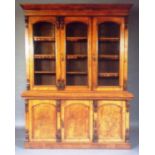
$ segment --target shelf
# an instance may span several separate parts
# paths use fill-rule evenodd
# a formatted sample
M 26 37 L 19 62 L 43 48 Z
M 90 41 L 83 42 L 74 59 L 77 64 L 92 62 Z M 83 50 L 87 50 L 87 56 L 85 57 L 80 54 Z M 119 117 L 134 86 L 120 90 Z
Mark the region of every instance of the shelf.
M 79 54 L 69 54 L 68 56 L 67 54 L 67 59 L 80 59 L 87 58 L 87 55 Z
M 70 71 L 72 72 L 67 72 L 67 74 L 74 75 L 87 75 L 87 72 L 80 72 L 76 71 L 78 72 L 74 72 Z
M 121 38 L 115 37 L 99 37 L 99 41 L 119 41 L 120 39 Z
M 120 75 L 117 73 L 99 73 L 99 77 L 118 77 Z
M 66 40 L 69 41 L 76 41 L 87 40 L 87 37 L 67 37 Z
M 38 36 L 40 37 L 36 36 L 32 39 L 34 39 L 34 41 L 55 41 L 55 38 L 54 37 L 42 36 L 44 37 L 40 36 L 42 37 Z
M 119 59 L 119 55 L 108 55 L 102 54 L 98 56 L 100 60 L 101 59 L 104 59 L 117 60 Z
M 35 54 L 34 57 L 36 59 L 55 59 L 55 55 L 47 54 Z
M 47 71 L 34 71 L 35 74 L 57 74 L 55 72 Z

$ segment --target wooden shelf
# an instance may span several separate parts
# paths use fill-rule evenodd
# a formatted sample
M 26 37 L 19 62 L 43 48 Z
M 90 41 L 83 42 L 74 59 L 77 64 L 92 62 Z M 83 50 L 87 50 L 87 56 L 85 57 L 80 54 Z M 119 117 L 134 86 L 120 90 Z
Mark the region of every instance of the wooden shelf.
M 98 76 L 101 77 L 118 77 L 120 75 L 117 73 L 99 73 Z
M 119 41 L 120 38 L 116 37 L 99 37 L 99 41 Z
M 55 37 L 43 36 L 35 36 L 33 37 L 34 41 L 55 41 Z
M 98 56 L 100 60 L 101 59 L 104 59 L 117 60 L 119 59 L 119 55 L 108 55 L 102 54 Z
M 35 74 L 57 74 L 55 72 L 47 71 L 34 71 Z
M 74 75 L 87 75 L 87 72 L 80 72 L 76 71 L 78 72 L 74 72 L 70 71 L 72 72 L 67 72 L 67 74 Z
M 67 54 L 67 59 L 80 59 L 87 58 L 87 55 L 79 54 L 69 54 L 68 56 Z
M 87 40 L 87 37 L 67 37 L 66 40 L 69 41 L 76 41 Z
M 36 59 L 55 59 L 55 55 L 47 54 L 35 54 L 34 57 Z

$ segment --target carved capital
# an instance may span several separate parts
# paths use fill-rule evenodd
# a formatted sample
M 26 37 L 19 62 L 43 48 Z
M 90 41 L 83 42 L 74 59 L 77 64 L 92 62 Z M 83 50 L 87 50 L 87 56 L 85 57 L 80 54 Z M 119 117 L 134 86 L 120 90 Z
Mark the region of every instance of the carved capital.
M 64 21 L 64 17 L 62 15 L 60 18 L 60 28 L 63 29 L 64 27 L 64 23 L 65 25 Z
M 30 90 L 30 82 L 28 78 L 27 81 L 26 86 L 27 90 Z
M 27 129 L 25 129 L 25 140 L 28 141 L 29 141 L 29 130 Z
M 93 135 L 93 141 L 95 144 L 98 140 L 98 135 L 97 130 L 94 130 Z
M 126 103 L 126 112 L 129 112 L 130 106 L 130 105 L 127 101 Z
M 28 16 L 25 16 L 25 23 L 27 29 L 28 27 Z
M 126 133 L 125 140 L 127 143 L 129 140 L 129 129 L 126 129 Z
M 56 17 L 56 26 L 58 30 L 60 27 L 60 19 L 59 18 L 61 17 Z
M 61 101 L 59 100 L 57 100 L 57 105 L 56 106 L 57 112 L 60 112 L 61 110 Z
M 97 112 L 98 105 L 97 104 L 97 100 L 94 100 L 93 103 L 93 111 L 96 112 Z
M 128 17 L 125 17 L 125 29 L 129 28 L 128 27 Z
M 60 29 L 64 28 L 64 17 L 62 16 L 58 16 L 56 20 L 56 26 L 59 30 Z
M 28 110 L 28 100 L 25 100 L 25 111 L 27 114 Z
M 56 138 L 57 142 L 61 142 L 61 129 L 58 129 L 56 134 Z
M 127 90 L 127 80 L 124 80 L 124 90 Z

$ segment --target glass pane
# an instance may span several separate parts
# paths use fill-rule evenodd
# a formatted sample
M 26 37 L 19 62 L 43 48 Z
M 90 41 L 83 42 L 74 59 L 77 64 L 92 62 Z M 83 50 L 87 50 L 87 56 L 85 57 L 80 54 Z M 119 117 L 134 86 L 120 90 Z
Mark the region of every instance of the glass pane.
M 37 74 L 39 75 L 35 75 L 35 85 L 55 85 L 56 83 L 56 76 L 54 75 L 50 75 L 46 74 L 48 75 L 44 74 Z
M 88 85 L 88 75 L 87 56 L 87 25 L 83 23 L 75 22 L 67 25 L 66 30 L 66 84 L 74 86 L 74 85 L 78 86 L 79 85 Z
M 55 35 L 55 32 L 54 25 L 50 23 L 46 22 L 40 22 L 33 25 L 33 30 L 34 34 L 32 35 L 37 36 L 51 36 L 51 37 Z
M 118 24 L 111 22 L 107 22 L 105 23 L 101 23 L 99 26 L 99 37 L 119 37 L 120 35 L 120 29 Z
M 78 41 L 74 42 L 70 41 L 67 41 L 67 54 L 83 54 L 87 55 L 87 43 L 84 39 L 84 41 Z
M 110 54 L 115 55 L 115 54 L 118 55 L 119 53 L 119 41 L 111 42 L 113 41 L 99 41 L 99 52 L 98 50 L 99 54 L 101 54 L 112 55 Z
M 75 23 L 71 23 L 67 25 L 67 30 L 66 28 L 67 33 L 66 31 L 68 37 L 77 37 L 82 36 L 80 37 L 84 36 L 82 37 L 87 37 L 87 25 L 83 23 L 77 22 L 73 22 Z
M 120 27 L 118 24 L 111 22 L 107 22 L 99 24 L 98 31 L 98 85 L 101 86 L 115 86 L 119 85 L 119 59 L 120 41 Z
M 54 25 L 50 23 L 46 22 L 40 22 L 33 25 L 33 32 L 34 52 L 34 84 L 37 85 L 55 85 L 56 83 L 56 72 L 55 47 L 55 34 Z M 54 39 L 51 39 L 52 38 Z
M 34 48 L 35 54 L 54 54 L 55 52 L 55 42 L 45 41 L 34 41 Z
M 51 71 L 55 72 L 56 67 L 55 64 L 55 60 L 46 59 L 48 60 L 44 59 L 40 59 L 42 60 L 35 59 L 35 63 L 34 61 L 35 65 L 35 71 L 49 71 L 53 72 Z
M 84 85 L 87 85 L 88 84 L 87 77 L 88 76 L 78 75 L 67 75 L 67 79 L 68 77 L 67 81 L 67 85 L 80 85 L 78 86 L 82 85 L 80 86 Z
M 87 61 L 84 59 L 79 59 L 78 61 L 72 60 L 67 61 L 67 71 L 71 71 L 80 72 L 78 73 L 83 72 L 87 73 Z

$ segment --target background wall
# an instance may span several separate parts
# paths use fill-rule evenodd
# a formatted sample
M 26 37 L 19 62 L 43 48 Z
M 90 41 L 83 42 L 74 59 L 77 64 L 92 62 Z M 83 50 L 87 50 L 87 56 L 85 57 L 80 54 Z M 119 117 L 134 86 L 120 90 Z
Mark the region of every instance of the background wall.
M 24 101 L 20 96 L 22 92 L 26 89 L 26 72 L 25 59 L 25 55 L 24 28 L 25 26 L 24 21 L 24 17 L 23 12 L 19 5 L 20 5 L 20 3 L 130 3 L 134 4 L 134 5 L 130 13 L 129 20 L 129 63 L 128 74 L 129 72 L 128 81 L 128 90 L 132 92 L 135 96 L 134 100 L 130 102 L 131 104 L 131 125 L 132 127 L 136 127 L 138 126 L 139 118 L 139 4 L 138 0 L 77 0 L 74 2 L 74 0 L 16 0 L 16 20 L 15 22 L 16 26 L 15 31 L 16 41 L 15 45 L 16 67 L 16 76 L 15 80 L 16 86 L 15 94 L 16 98 L 15 102 L 16 114 L 15 113 L 16 117 L 15 123 L 16 121 L 16 127 L 23 127 L 25 122 L 24 117 Z

